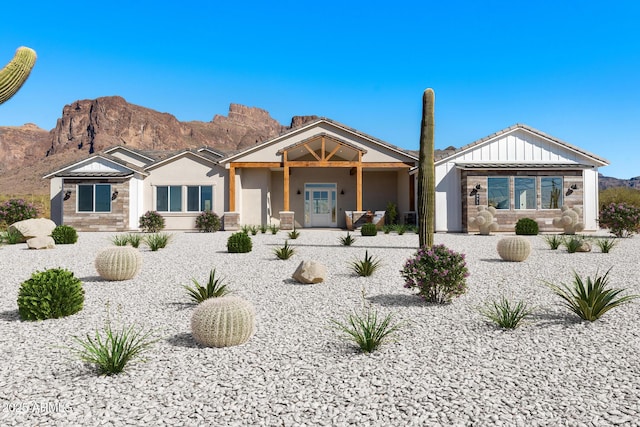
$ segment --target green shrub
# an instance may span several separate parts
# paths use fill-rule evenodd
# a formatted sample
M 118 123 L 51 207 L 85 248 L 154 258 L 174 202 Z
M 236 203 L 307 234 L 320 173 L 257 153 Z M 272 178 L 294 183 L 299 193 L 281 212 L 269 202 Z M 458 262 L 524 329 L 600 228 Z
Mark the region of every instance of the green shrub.
M 362 225 L 361 230 L 361 235 L 364 236 L 376 236 L 377 234 L 377 228 L 375 224 L 371 223 L 366 223 Z
M 14 229 L 8 229 L 4 234 L 4 240 L 9 244 L 13 245 L 21 242 L 23 237 L 21 233 L 18 231 Z
M 76 313 L 83 308 L 84 298 L 84 292 L 81 281 L 69 270 L 58 268 L 42 271 L 38 271 L 32 274 L 31 278 L 21 284 L 17 301 L 20 317 L 24 320 L 41 320 L 68 316 Z
M 554 234 L 552 235 L 546 235 L 542 237 L 552 250 L 556 250 L 564 243 L 564 239 L 563 237 L 559 235 Z
M 584 320 L 595 321 L 611 309 L 640 297 L 639 295 L 630 295 L 618 297 L 625 289 L 607 289 L 610 268 L 603 277 L 596 274 L 595 280 L 588 276 L 585 284 L 583 280 L 578 274 L 574 272 L 574 281 L 572 287 L 565 284 L 557 285 L 547 283 L 550 289 L 563 300 L 563 305 L 576 314 Z
M 603 209 L 611 204 L 623 204 L 640 207 L 640 192 L 638 189 L 629 187 L 617 187 L 613 188 L 609 188 L 599 192 L 599 200 L 601 209 Z
M 228 239 L 227 244 L 227 248 L 229 253 L 244 253 L 251 252 L 252 248 L 252 242 L 250 237 L 246 233 L 242 232 L 236 232 L 231 235 Z
M 145 232 L 156 233 L 164 229 L 165 225 L 165 220 L 160 214 L 155 211 L 147 211 L 144 215 L 140 217 L 140 222 L 139 227 Z
M 520 301 L 514 305 L 510 304 L 506 298 L 502 297 L 500 301 L 495 301 L 479 309 L 481 314 L 488 319 L 494 322 L 503 328 L 508 329 L 513 329 L 517 327 L 524 318 L 530 315 L 532 311 L 525 302 Z
M 215 232 L 219 230 L 221 226 L 221 221 L 217 214 L 216 214 L 211 211 L 202 211 L 196 218 L 196 228 L 202 232 Z
M 351 314 L 347 317 L 346 322 L 342 322 L 332 319 L 332 323 L 342 332 L 346 335 L 347 339 L 354 341 L 358 346 L 362 352 L 370 353 L 376 350 L 402 327 L 398 323 L 393 324 L 393 314 L 388 314 L 384 317 L 380 317 L 377 310 L 367 307 L 362 314 L 356 312 Z
M 33 204 L 29 203 L 22 199 L 10 199 L 0 203 L 0 224 L 3 223 L 9 226 L 16 222 L 37 217 L 38 213 L 37 209 Z
M 629 237 L 640 230 L 640 207 L 630 205 L 623 203 L 612 203 L 602 208 L 599 213 L 599 224 L 601 228 L 606 228 L 617 237 Z
M 339 238 L 340 243 L 344 246 L 351 246 L 356 240 L 356 238 L 351 236 L 348 231 L 347 234 L 347 235 Z
M 418 288 L 420 296 L 429 302 L 442 303 L 450 302 L 453 298 L 466 293 L 466 278 L 469 274 L 466 265 L 464 254 L 458 253 L 442 245 L 435 245 L 431 248 L 425 247 L 420 248 L 412 258 L 408 259 L 403 268 L 401 274 L 405 280 L 404 288 Z
M 78 238 L 77 231 L 73 227 L 65 225 L 58 225 L 53 229 L 51 236 L 56 244 L 72 244 L 76 243 Z
M 368 255 L 368 251 L 365 251 L 365 255 L 364 259 L 360 260 L 352 261 L 350 265 L 354 273 L 359 276 L 363 277 L 367 277 L 372 275 L 377 269 L 381 265 L 381 261 L 378 259 Z
M 206 288 L 200 284 L 195 278 L 191 279 L 194 285 L 193 287 L 186 285 L 184 287 L 193 301 L 199 303 L 210 298 L 221 297 L 230 293 L 226 285 L 222 283 L 222 279 L 216 279 L 215 275 L 216 272 L 214 268 L 210 273 Z
M 517 221 L 515 228 L 515 235 L 537 235 L 539 231 L 539 227 L 537 222 L 530 218 L 522 218 Z
M 287 241 L 286 240 L 284 246 L 274 249 L 274 252 L 277 257 L 278 258 L 282 260 L 286 260 L 292 257 L 295 252 L 294 248 L 293 248 L 289 246 Z
M 162 248 L 166 247 L 171 237 L 171 234 L 161 233 L 154 233 L 149 235 L 145 238 L 145 242 L 149 247 L 151 251 L 156 251 Z
M 71 348 L 72 352 L 76 354 L 83 362 L 95 365 L 100 375 L 114 375 L 123 372 L 127 364 L 137 358 L 153 344 L 158 341 L 149 339 L 152 333 L 151 330 L 144 333 L 133 326 L 124 327 L 119 331 L 114 331 L 108 321 L 104 331 L 104 338 L 98 329 L 93 337 L 87 334 L 85 340 L 74 336 L 74 340 L 80 345 L 80 348 Z

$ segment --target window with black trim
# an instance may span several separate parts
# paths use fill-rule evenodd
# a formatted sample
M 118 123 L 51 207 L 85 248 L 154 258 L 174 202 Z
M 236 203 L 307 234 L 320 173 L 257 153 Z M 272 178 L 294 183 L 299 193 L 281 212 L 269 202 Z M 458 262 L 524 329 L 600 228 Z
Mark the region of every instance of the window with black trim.
M 111 212 L 111 184 L 77 184 L 77 208 L 78 212 Z

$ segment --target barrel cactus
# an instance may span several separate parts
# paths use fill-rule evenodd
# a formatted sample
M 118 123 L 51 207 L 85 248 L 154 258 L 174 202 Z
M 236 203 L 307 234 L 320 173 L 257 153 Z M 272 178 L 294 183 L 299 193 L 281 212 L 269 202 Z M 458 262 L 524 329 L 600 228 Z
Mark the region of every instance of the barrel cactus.
M 199 304 L 193 313 L 191 320 L 191 331 L 194 338 L 199 344 L 209 347 L 225 347 L 239 345 L 248 341 L 255 332 L 255 310 L 251 303 L 237 296 L 228 296 L 208 299 Z
M 555 217 L 553 220 L 553 226 L 564 229 L 564 233 L 568 235 L 573 235 L 584 230 L 584 223 L 579 221 L 582 214 L 582 209 L 575 207 L 572 208 L 564 204 L 561 208 L 562 213 L 560 217 Z
M 95 261 L 95 267 L 99 275 L 106 280 L 113 281 L 127 280 L 136 276 L 140 270 L 142 263 L 142 256 L 138 250 L 129 246 L 115 246 L 102 249 L 97 255 Z
M 14 58 L 0 71 L 0 104 L 4 103 L 14 95 L 21 87 L 27 79 L 36 61 L 36 54 L 34 50 L 27 47 L 19 47 L 16 51 Z
M 518 236 L 503 237 L 498 243 L 497 248 L 498 253 L 503 260 L 508 261 L 520 262 L 526 260 L 532 250 L 529 242 L 526 238 Z
M 488 207 L 484 206 L 478 206 L 478 213 L 476 217 L 472 217 L 468 220 L 470 225 L 475 226 L 479 229 L 479 234 L 484 235 L 489 235 L 493 231 L 498 231 L 498 224 L 494 220 L 494 216 L 496 212 L 495 208 L 491 206 Z

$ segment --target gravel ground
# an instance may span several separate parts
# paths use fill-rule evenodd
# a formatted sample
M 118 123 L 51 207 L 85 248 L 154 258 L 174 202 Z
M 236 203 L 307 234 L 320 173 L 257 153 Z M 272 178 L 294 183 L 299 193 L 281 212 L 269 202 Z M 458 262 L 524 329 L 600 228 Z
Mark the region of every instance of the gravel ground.
M 570 283 L 574 270 L 585 277 L 612 268 L 610 285 L 640 295 L 640 238 L 622 239 L 609 255 L 598 252 L 569 254 L 565 250 L 551 251 L 540 237 L 530 236 L 532 254 L 522 263 L 501 262 L 494 247 L 501 236 L 437 234 L 434 241 L 466 254 L 469 269 L 468 292 L 447 305 L 428 305 L 403 286 L 400 270 L 419 245 L 417 234 L 359 237 L 352 248 L 338 245 L 342 231 L 301 230 L 300 239 L 288 242 L 298 249 L 292 260 L 280 261 L 271 252 L 287 238 L 285 232 L 254 236 L 254 250 L 246 255 L 226 253 L 227 231 L 210 234 L 175 233 L 168 247 L 155 253 L 141 247 L 144 263 L 139 276 L 126 282 L 101 281 L 92 265 L 98 250 L 110 244 L 108 233 L 81 233 L 78 243 L 40 251 L 27 250 L 24 244 L 0 247 L 0 347 L 3 353 L 0 368 L 0 425 L 198 425 L 233 426 L 437 426 L 441 425 L 506 426 L 640 425 L 640 333 L 638 329 L 639 301 L 612 310 L 597 322 L 582 322 L 558 304 L 559 300 L 544 286 L 545 281 Z M 190 317 L 194 308 L 181 285 L 190 283 L 192 276 L 204 283 L 213 267 L 235 292 L 255 304 L 257 332 L 247 344 L 223 349 L 199 347 L 190 336 Z M 159 340 L 146 355 L 146 362 L 131 364 L 126 373 L 112 377 L 98 377 L 93 369 L 74 359 L 68 349 L 74 338 L 103 328 L 108 310 L 115 326 L 134 324 L 154 331 Z M 85 283 L 84 310 L 66 318 L 34 322 L 19 321 L 16 300 L 20 284 L 35 271 L 58 267 L 68 268 Z M 371 355 L 361 354 L 332 327 L 330 319 L 340 319 L 363 306 L 363 291 L 367 303 L 405 323 L 395 339 Z M 515 331 L 504 331 L 485 321 L 476 308 L 503 295 L 514 300 L 523 299 L 536 307 L 535 315 Z M 302 259 L 314 259 L 328 266 L 327 281 L 313 285 L 299 285 L 289 278 Z M 348 261 L 363 258 L 365 250 L 383 260 L 383 266 L 370 278 L 354 277 Z

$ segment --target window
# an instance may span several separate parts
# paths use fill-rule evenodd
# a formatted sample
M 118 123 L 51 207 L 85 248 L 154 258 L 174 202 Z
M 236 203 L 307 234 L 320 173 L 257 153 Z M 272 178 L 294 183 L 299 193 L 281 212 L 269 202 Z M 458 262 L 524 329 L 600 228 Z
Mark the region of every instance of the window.
M 509 178 L 503 177 L 488 177 L 488 205 L 498 209 L 509 209 L 510 207 L 509 200 L 510 202 L 509 191 Z
M 79 184 L 77 187 L 77 200 L 78 212 L 111 212 L 111 184 Z
M 563 181 L 562 177 L 543 177 L 541 180 L 541 209 L 557 209 L 561 207 L 563 203 L 563 196 L 562 191 L 563 185 Z
M 187 186 L 187 211 L 191 212 L 208 211 L 213 211 L 213 203 L 212 194 L 213 196 L 212 186 Z
M 160 212 L 178 212 L 182 211 L 182 186 L 158 186 L 156 193 L 156 210 Z
M 531 177 L 514 177 L 514 195 L 515 209 L 536 209 L 536 179 Z

